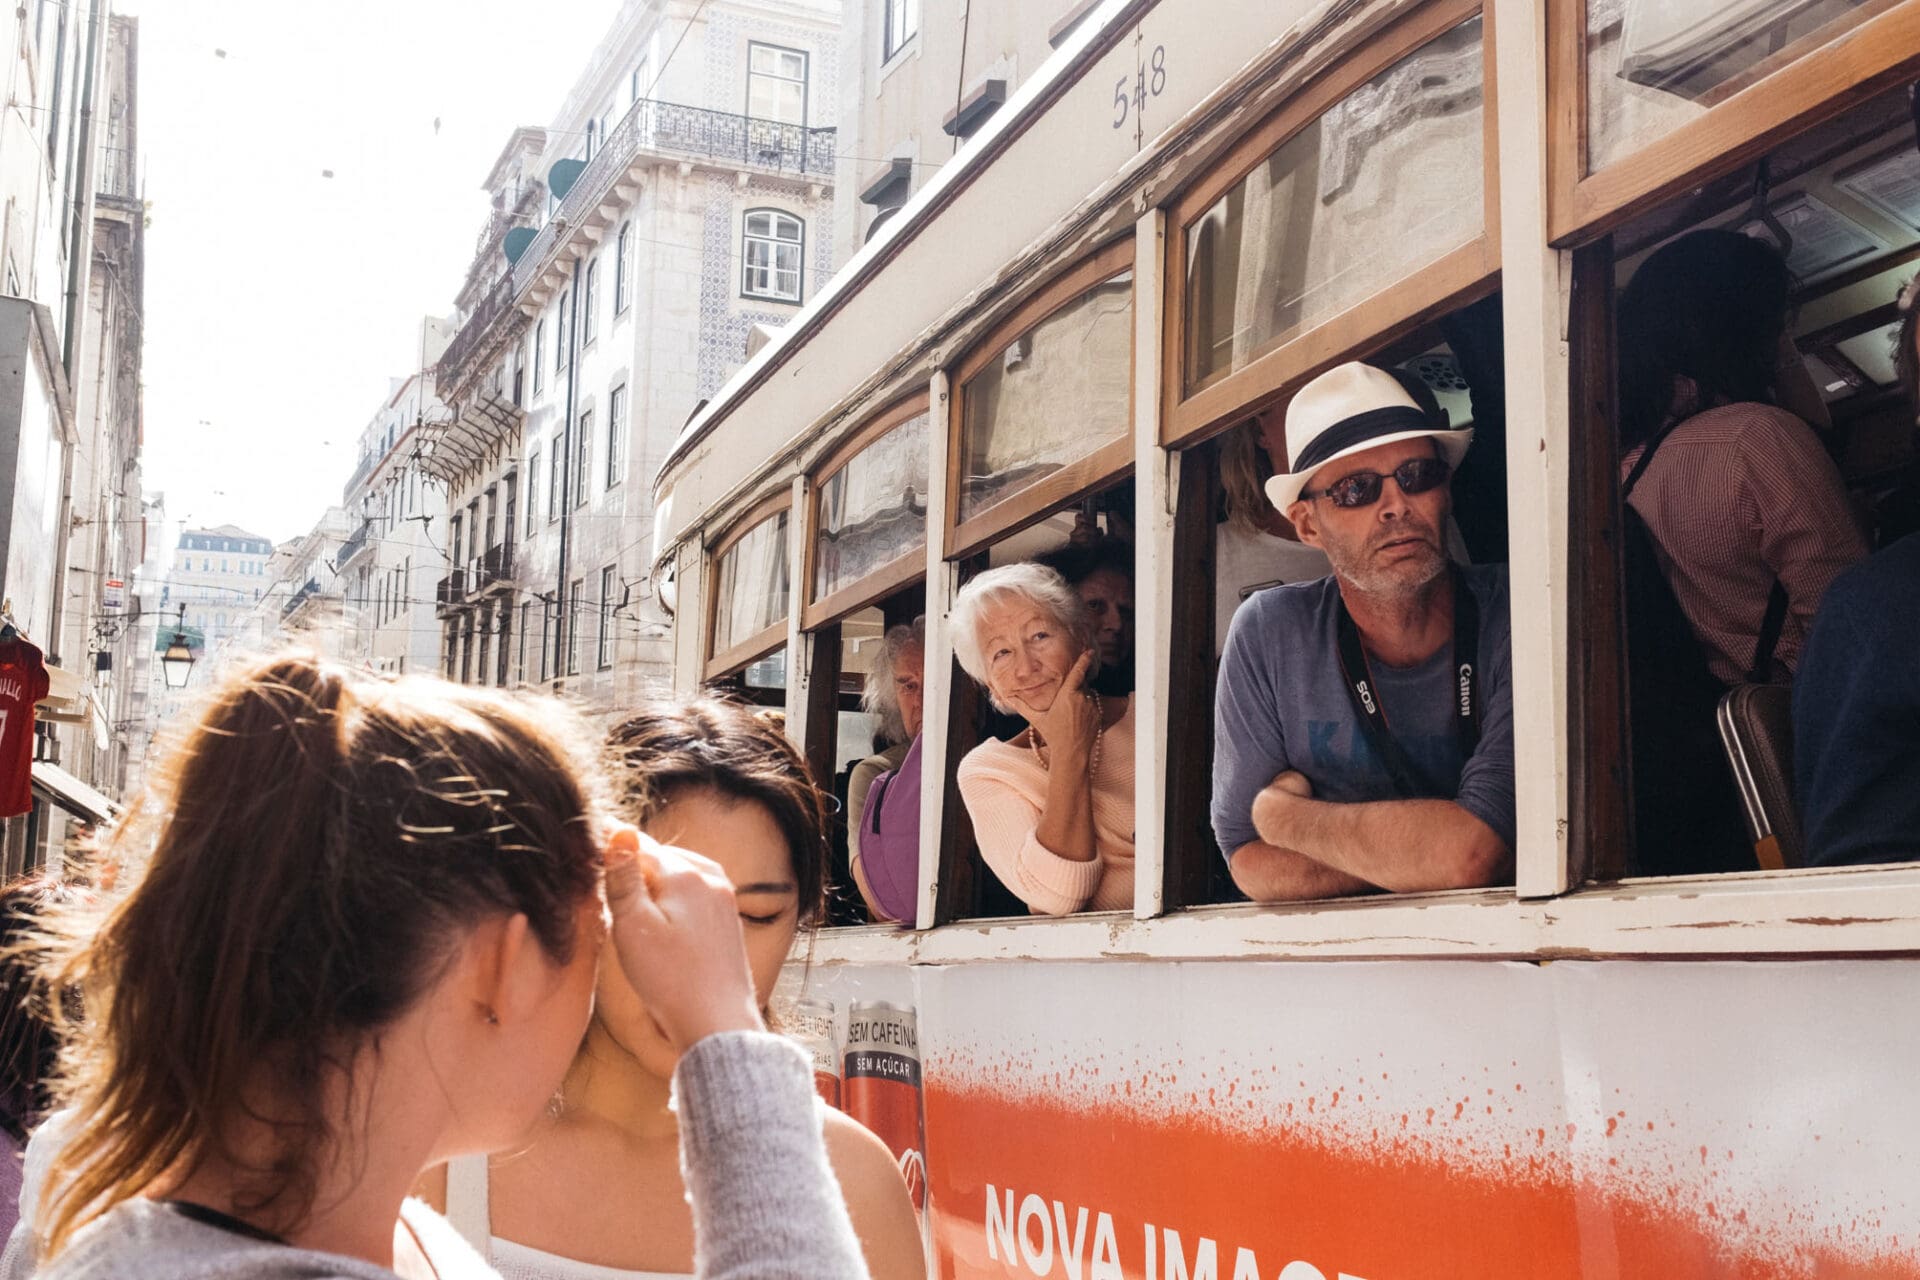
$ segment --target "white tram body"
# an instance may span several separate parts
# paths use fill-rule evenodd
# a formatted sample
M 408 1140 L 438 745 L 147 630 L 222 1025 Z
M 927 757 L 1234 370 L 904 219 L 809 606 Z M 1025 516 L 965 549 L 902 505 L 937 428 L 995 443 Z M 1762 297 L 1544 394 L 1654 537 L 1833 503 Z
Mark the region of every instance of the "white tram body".
M 1571 1 L 1108 0 L 1003 109 L 689 425 L 657 480 L 657 581 L 672 583 L 676 685 L 689 690 L 781 652 L 788 731 L 816 742 L 836 703 L 817 688 L 824 631 L 886 591 L 923 581 L 929 630 L 918 926 L 832 928 L 801 944 L 787 987 L 833 1005 L 839 1032 L 875 1002 L 916 1015 L 931 1263 L 945 1277 L 1058 1276 L 1076 1280 L 1387 1280 L 1417 1277 L 1920 1277 L 1920 871 L 1912 866 L 1652 879 L 1609 877 L 1591 809 L 1593 727 L 1580 580 L 1577 310 L 1580 255 L 1634 218 L 1911 79 L 1920 65 L 1920 3 L 1679 5 L 1701 19 L 1788 23 L 1772 54 L 1706 95 L 1659 71 L 1689 37 L 1648 5 Z M 1270 907 L 1196 905 L 1172 888 L 1182 858 L 1175 740 L 1188 730 L 1177 530 L 1189 451 L 1238 408 L 1272 400 L 1326 364 L 1375 350 L 1497 283 L 1504 312 L 1519 837 L 1516 887 Z M 952 871 L 955 670 L 945 616 L 967 562 L 1130 474 L 1137 562 L 1136 907 L 1059 919 L 959 919 L 942 890 Z M 1393 272 L 1190 395 L 1179 385 L 1184 235 L 1224 183 L 1412 53 L 1449 36 L 1482 54 L 1443 128 L 1384 115 L 1374 159 L 1450 172 L 1459 204 L 1446 219 L 1397 202 L 1394 172 L 1342 221 L 1335 244 L 1362 276 L 1378 256 Z M 1050 285 L 1098 259 L 1094 281 L 1132 273 L 1127 434 L 1057 457 L 1006 518 L 956 512 L 960 384 L 1045 312 Z M 924 534 L 866 579 L 815 592 L 820 488 L 860 444 L 925 408 Z M 1653 71 L 1595 91 L 1579 37 L 1590 28 Z

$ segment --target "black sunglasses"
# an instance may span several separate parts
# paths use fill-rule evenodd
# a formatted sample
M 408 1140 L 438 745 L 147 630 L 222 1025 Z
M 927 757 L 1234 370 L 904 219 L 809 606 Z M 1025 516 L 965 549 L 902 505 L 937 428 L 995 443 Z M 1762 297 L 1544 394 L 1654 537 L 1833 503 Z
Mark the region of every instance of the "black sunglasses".
M 1387 474 L 1391 475 L 1403 494 L 1411 496 L 1430 491 L 1448 482 L 1451 467 L 1438 457 L 1409 459 L 1386 474 L 1370 471 L 1354 472 L 1317 491 L 1302 491 L 1301 500 L 1312 500 L 1329 497 L 1337 508 L 1354 508 L 1369 506 L 1379 500 Z

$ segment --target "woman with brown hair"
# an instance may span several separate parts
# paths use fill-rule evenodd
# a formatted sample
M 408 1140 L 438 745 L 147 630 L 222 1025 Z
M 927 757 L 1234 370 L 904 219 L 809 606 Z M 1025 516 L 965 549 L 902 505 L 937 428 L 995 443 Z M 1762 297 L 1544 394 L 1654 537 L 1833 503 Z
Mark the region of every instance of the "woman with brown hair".
M 685 1276 L 694 1266 L 698 1241 L 676 1153 L 685 1140 L 686 1116 L 669 1105 L 681 1048 L 663 1029 L 654 998 L 613 965 L 601 973 L 596 1010 L 569 1068 L 556 1116 L 524 1150 L 454 1162 L 445 1185 L 447 1215 L 509 1280 L 636 1280 Z M 802 759 L 771 717 L 739 704 L 702 697 L 648 707 L 609 734 L 609 769 L 620 813 L 652 837 L 705 854 L 719 865 L 735 887 L 756 1003 L 762 1016 L 800 928 L 816 923 L 823 908 L 828 815 Z M 922 1242 L 902 1174 L 884 1143 L 843 1113 L 821 1108 L 826 1149 L 873 1276 L 918 1278 L 925 1272 Z
M 380 680 L 304 655 L 270 659 L 228 681 L 172 761 L 149 842 L 136 827 L 119 838 L 145 872 L 101 921 L 58 920 L 43 974 L 58 988 L 79 983 L 88 1017 L 67 1049 L 59 1094 L 72 1110 L 67 1143 L 53 1163 L 40 1216 L 41 1275 L 61 1280 L 208 1277 L 493 1277 L 442 1218 L 406 1196 L 427 1166 L 520 1143 L 542 1114 L 588 1021 L 603 939 L 673 1050 L 701 1275 L 864 1275 L 814 1127 L 810 1072 L 803 1054 L 763 1032 L 729 888 L 717 866 L 605 819 L 565 713 L 429 679 Z
M 1217 570 L 1215 645 L 1217 654 L 1223 647 L 1234 612 L 1254 591 L 1284 583 L 1310 581 L 1325 577 L 1331 570 L 1324 553 L 1301 542 L 1289 521 L 1268 502 L 1263 485 L 1277 470 L 1273 458 L 1286 459 L 1282 406 L 1275 405 L 1241 422 L 1221 440 L 1219 459 L 1223 509 L 1216 532 L 1215 551 Z

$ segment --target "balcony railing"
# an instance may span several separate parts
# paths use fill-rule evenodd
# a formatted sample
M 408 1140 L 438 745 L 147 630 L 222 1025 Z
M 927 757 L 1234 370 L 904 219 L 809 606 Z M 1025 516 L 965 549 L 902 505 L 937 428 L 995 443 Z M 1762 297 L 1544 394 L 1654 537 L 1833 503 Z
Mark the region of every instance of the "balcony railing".
M 359 527 L 342 543 L 335 559 L 336 566 L 342 569 L 371 543 L 371 520 L 363 520 Z
M 436 609 L 443 611 L 461 603 L 465 597 L 465 571 L 456 568 L 439 581 L 436 588 Z
M 544 228 L 519 258 L 512 274 L 514 297 L 531 283 L 561 237 L 603 198 L 637 153 L 648 151 L 689 156 L 785 174 L 832 176 L 835 161 L 837 132 L 833 127 L 813 128 L 650 99 L 640 99 L 606 137 Z
M 831 127 L 813 128 L 667 102 L 640 100 L 619 128 L 634 122 L 639 148 L 741 163 L 787 173 L 831 175 L 834 169 L 837 132 Z
M 498 319 L 509 310 L 517 291 L 515 272 L 507 271 L 480 301 L 443 353 L 436 367 L 437 384 L 443 389 L 455 388 L 463 383 L 463 367 L 481 345 L 482 340 Z
M 137 157 L 131 148 L 104 145 L 99 149 L 96 181 L 97 195 L 127 201 L 137 200 L 139 196 L 137 181 Z
M 283 607 L 281 616 L 283 620 L 290 616 L 301 606 L 318 593 L 319 585 L 316 578 L 310 577 L 289 599 Z
M 479 558 L 469 588 L 470 594 L 479 594 L 510 581 L 513 573 L 513 544 L 507 543 L 494 546 Z

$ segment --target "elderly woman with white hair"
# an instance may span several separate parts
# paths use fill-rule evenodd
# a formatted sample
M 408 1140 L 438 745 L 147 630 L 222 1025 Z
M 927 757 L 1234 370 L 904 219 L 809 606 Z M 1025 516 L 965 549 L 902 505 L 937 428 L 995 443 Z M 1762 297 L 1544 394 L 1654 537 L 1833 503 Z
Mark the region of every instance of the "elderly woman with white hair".
M 865 682 L 861 708 L 879 724 L 879 735 L 891 745 L 855 765 L 850 775 L 847 807 L 850 871 L 872 920 L 885 922 L 910 918 L 918 861 L 901 856 L 918 843 L 919 793 L 917 751 L 923 718 L 925 615 L 887 629 Z M 884 778 L 878 804 L 869 804 L 876 783 Z M 915 761 L 910 778 L 901 776 L 911 754 Z
M 1056 570 L 1023 562 L 989 570 L 965 584 L 950 615 L 957 660 L 1001 711 L 1025 718 L 1030 727 L 1012 741 L 987 740 L 970 752 L 959 765 L 958 781 L 983 858 L 999 878 L 1037 914 L 1064 915 L 1085 910 L 1122 910 L 1132 906 L 1134 875 L 1134 721 L 1132 697 L 1104 699 L 1090 686 L 1099 658 L 1092 620 L 1077 595 Z

